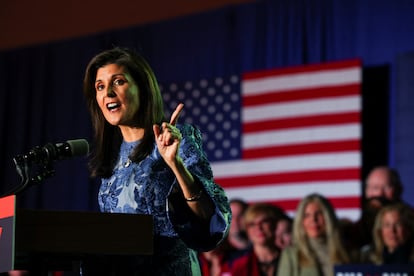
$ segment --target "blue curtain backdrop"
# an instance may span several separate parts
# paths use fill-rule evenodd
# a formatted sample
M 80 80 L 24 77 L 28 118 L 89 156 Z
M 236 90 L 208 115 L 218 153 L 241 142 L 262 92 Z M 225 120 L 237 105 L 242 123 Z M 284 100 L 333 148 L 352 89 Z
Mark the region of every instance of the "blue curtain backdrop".
M 387 157 L 386 163 L 400 170 L 406 190 L 404 197 L 407 201 L 414 196 L 414 190 L 410 186 L 414 179 L 413 161 L 409 158 L 399 158 L 402 152 L 412 152 L 414 147 L 409 139 L 399 139 L 402 134 L 413 136 L 412 108 L 400 113 L 401 101 L 413 103 L 414 96 L 408 92 L 412 87 L 405 87 L 405 95 L 401 96 L 396 84 L 397 74 L 401 73 L 401 77 L 412 78 L 411 74 L 400 72 L 408 66 L 399 66 L 396 71 L 397 58 L 414 50 L 414 1 L 408 0 L 379 1 L 369 0 L 272 0 L 234 6 L 168 21 L 99 34 L 92 36 L 0 52 L 0 191 L 4 193 L 20 182 L 11 159 L 16 155 L 26 152 L 35 146 L 79 138 L 91 140 L 92 134 L 91 122 L 82 96 L 81 88 L 84 70 L 91 57 L 100 51 L 115 46 L 132 47 L 142 52 L 153 66 L 160 82 L 207 78 L 223 75 L 239 74 L 248 71 L 361 57 L 364 67 L 387 67 L 389 74 L 378 74 L 379 82 L 388 85 L 384 112 L 390 116 L 376 123 L 387 138 L 388 144 L 376 150 L 383 151 Z M 55 162 L 55 176 L 38 185 L 29 188 L 19 196 L 18 204 L 30 208 L 96 210 L 97 181 L 88 178 L 87 159 L 81 157 Z M 384 162 L 384 160 L 371 160 L 372 164 Z M 404 124 L 396 123 L 396 119 L 404 120 Z

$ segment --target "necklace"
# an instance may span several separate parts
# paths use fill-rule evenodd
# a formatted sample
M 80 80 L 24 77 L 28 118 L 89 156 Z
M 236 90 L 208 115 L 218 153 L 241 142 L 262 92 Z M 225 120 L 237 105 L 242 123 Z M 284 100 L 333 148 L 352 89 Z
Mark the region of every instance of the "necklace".
M 132 162 L 132 161 L 129 156 L 133 150 L 139 142 L 140 141 L 128 142 L 123 141 L 122 145 L 121 143 L 120 155 L 121 163 L 124 168 L 126 168 L 130 166 Z
M 126 168 L 130 166 L 128 165 L 130 165 L 132 161 L 128 158 L 127 159 L 124 163 L 124 167 Z

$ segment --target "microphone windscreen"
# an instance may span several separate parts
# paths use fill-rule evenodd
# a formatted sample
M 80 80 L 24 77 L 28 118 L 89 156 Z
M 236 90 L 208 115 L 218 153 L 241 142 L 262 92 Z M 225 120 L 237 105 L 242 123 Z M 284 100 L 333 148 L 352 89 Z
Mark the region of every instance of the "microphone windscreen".
M 89 152 L 89 144 L 87 140 L 83 139 L 77 139 L 75 140 L 70 140 L 66 141 L 70 148 L 72 156 L 84 156 L 88 154 Z

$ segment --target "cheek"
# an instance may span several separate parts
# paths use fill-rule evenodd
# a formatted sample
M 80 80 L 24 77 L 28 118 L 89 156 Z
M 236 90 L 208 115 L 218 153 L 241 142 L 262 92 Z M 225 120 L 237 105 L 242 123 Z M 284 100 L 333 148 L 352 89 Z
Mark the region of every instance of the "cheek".
M 127 90 L 126 95 L 128 101 L 135 109 L 139 109 L 140 102 L 139 99 L 139 92 L 137 88 L 135 87 L 133 87 Z
M 386 189 L 385 192 L 384 191 L 386 197 L 389 198 L 393 198 L 394 196 L 394 190 L 392 189 Z
M 321 215 L 322 216 L 318 216 L 318 223 L 323 226 L 325 226 L 325 221 L 323 216 Z
M 307 218 L 308 219 L 304 219 L 302 222 L 302 225 L 306 232 L 307 230 L 308 232 L 308 228 L 312 226 L 309 225 L 313 222 L 311 220 Z
M 96 101 L 98 105 L 100 108 L 101 110 L 103 107 L 103 96 L 99 94 L 96 94 Z
M 405 241 L 408 235 L 408 231 L 405 231 L 404 228 L 398 228 L 397 231 L 397 235 L 401 240 Z
M 254 237 L 254 229 L 253 231 L 252 227 L 250 227 L 246 229 L 246 234 L 249 238 Z
M 387 239 L 388 235 L 389 236 L 391 232 L 391 230 L 387 228 L 383 228 L 381 231 L 381 237 L 382 235 L 383 239 Z

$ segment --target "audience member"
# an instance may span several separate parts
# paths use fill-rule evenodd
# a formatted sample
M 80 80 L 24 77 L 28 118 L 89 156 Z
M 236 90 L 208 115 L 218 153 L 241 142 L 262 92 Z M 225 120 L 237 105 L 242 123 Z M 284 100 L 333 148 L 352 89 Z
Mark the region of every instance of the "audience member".
M 366 179 L 365 194 L 365 198 L 368 199 L 378 197 L 387 199 L 389 201 L 400 201 L 403 189 L 399 174 L 397 170 L 384 166 L 380 166 L 372 169 L 368 175 Z
M 226 241 L 221 244 L 213 250 L 205 252 L 201 252 L 199 255 L 199 260 L 201 271 L 201 275 L 206 276 L 220 276 L 231 275 L 230 270 L 229 253 L 230 247 L 227 239 Z
M 353 248 L 358 249 L 372 243 L 372 229 L 374 225 L 375 218 L 381 208 L 395 202 L 400 202 L 403 189 L 403 186 L 399 174 L 396 170 L 386 166 L 379 166 L 373 168 L 369 173 L 365 181 L 365 188 L 364 197 L 362 201 L 361 216 L 358 221 L 344 226 L 345 239 Z
M 231 271 L 232 275 L 243 276 L 276 275 L 280 254 L 280 249 L 275 244 L 274 239 L 276 223 L 284 214 L 283 210 L 273 205 L 264 203 L 256 203 L 249 206 L 244 215 L 244 220 L 247 236 L 252 245 L 251 250 L 245 255 L 235 260 L 232 266 Z
M 246 232 L 244 227 L 243 218 L 244 213 L 248 207 L 248 204 L 242 199 L 235 199 L 230 199 L 230 206 L 232 213 L 232 219 L 230 227 L 228 236 L 227 238 L 231 246 L 238 250 L 245 250 L 250 246 L 250 242 L 247 237 Z
M 340 234 L 339 224 L 334 210 L 332 206 L 326 198 L 318 194 L 311 194 L 302 199 L 298 206 L 295 216 L 293 226 L 293 244 L 283 250 L 279 264 L 278 275 L 300 276 L 301 275 L 321 275 L 328 276 L 333 275 L 335 265 L 339 264 L 350 263 L 350 258 L 348 253 L 345 249 Z
M 235 198 L 230 200 L 230 206 L 232 213 L 232 218 L 227 239 L 216 248 L 207 252 L 201 252 L 199 255 L 199 260 L 203 276 L 219 276 L 228 275 L 233 262 L 237 258 L 245 254 L 249 249 L 251 245 L 245 231 L 243 220 L 243 216 L 249 204 L 242 199 Z
M 361 256 L 362 263 L 385 264 L 406 264 L 414 262 L 414 246 L 413 242 L 414 220 L 413 212 L 411 207 L 403 203 L 395 203 L 381 209 L 376 217 L 374 228 L 372 229 L 373 240 L 372 244 L 363 248 Z
M 292 226 L 293 222 L 292 218 L 287 215 L 284 215 L 283 218 L 278 221 L 276 226 L 275 233 L 275 243 L 277 247 L 283 250 L 286 247 L 291 245 L 292 239 Z

